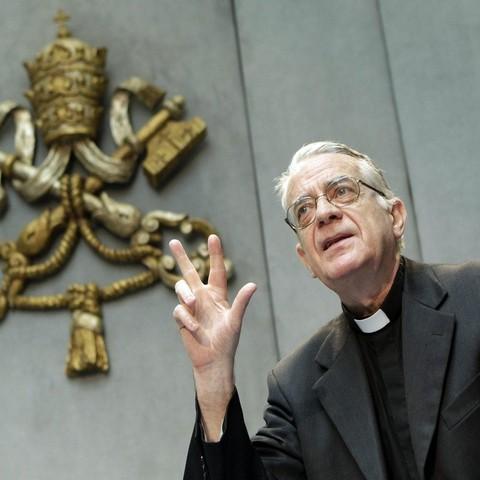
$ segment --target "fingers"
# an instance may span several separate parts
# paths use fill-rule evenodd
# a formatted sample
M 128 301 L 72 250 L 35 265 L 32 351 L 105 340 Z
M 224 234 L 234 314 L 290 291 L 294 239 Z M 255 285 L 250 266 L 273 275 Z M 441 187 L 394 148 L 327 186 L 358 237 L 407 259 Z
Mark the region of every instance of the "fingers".
M 190 260 L 187 255 L 180 241 L 174 239 L 169 242 L 170 249 L 174 257 L 178 264 L 180 270 L 184 278 L 192 290 L 193 292 L 198 288 L 200 288 L 203 284 L 195 268 Z
M 257 286 L 253 283 L 248 283 L 241 288 L 237 294 L 234 300 L 231 308 L 232 318 L 232 326 L 237 329 L 240 329 L 244 314 L 247 307 L 252 297 L 256 290 Z
M 227 275 L 224 261 L 223 250 L 220 239 L 217 235 L 210 235 L 208 238 L 208 250 L 210 258 L 210 270 L 208 282 L 211 286 L 226 290 L 227 286 Z
M 196 299 L 186 281 L 182 279 L 175 284 L 175 291 L 180 303 L 185 305 L 190 311 L 193 314 L 195 310 L 195 305 Z
M 185 327 L 188 331 L 193 332 L 197 330 L 199 325 L 194 318 L 188 309 L 188 308 L 183 305 L 177 305 L 173 311 L 173 316 L 181 329 Z

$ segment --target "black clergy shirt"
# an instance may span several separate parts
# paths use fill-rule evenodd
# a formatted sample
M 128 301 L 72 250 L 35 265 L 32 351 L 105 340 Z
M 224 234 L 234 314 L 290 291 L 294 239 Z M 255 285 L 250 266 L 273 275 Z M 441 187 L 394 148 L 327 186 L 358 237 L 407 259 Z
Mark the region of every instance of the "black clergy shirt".
M 406 402 L 404 382 L 402 352 L 402 304 L 404 277 L 404 262 L 402 258 L 392 287 L 381 307 L 390 322 L 378 331 L 370 333 L 364 333 L 358 326 L 354 315 L 343 305 L 343 309 L 356 336 L 359 343 L 374 405 L 389 480 L 418 480 L 418 476 L 411 441 Z

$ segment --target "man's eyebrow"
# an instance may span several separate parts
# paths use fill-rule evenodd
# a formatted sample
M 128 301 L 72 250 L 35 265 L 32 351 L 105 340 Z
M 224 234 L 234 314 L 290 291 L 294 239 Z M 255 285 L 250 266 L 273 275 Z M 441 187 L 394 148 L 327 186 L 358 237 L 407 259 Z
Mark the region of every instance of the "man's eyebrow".
M 297 203 L 298 201 L 313 197 L 312 195 L 307 193 L 303 193 L 303 194 L 299 196 L 295 199 L 294 203 Z
M 346 178 L 347 178 L 351 176 L 346 174 L 341 174 L 334 177 L 324 181 L 321 185 L 322 191 L 324 192 L 326 188 L 330 185 Z M 293 203 L 294 203 L 303 198 L 307 197 L 311 197 L 316 196 L 311 193 L 307 193 L 305 192 L 309 189 L 304 189 L 306 190 L 297 197 L 296 198 Z M 309 188 L 311 192 L 312 190 L 313 185 L 309 185 L 308 188 Z
M 329 180 L 325 185 L 325 187 L 327 187 L 333 183 L 335 183 L 341 180 L 343 180 L 347 178 L 350 178 L 350 176 L 345 174 L 341 174 L 343 175 L 339 175 Z
M 317 196 L 317 194 L 313 194 L 312 190 L 314 186 L 312 185 L 308 185 L 308 189 L 306 189 L 299 195 L 294 199 L 290 205 L 293 205 L 302 200 L 306 198 L 313 198 Z M 327 187 L 333 183 L 337 182 L 345 178 L 349 178 L 351 176 L 347 174 L 339 174 L 334 177 L 324 181 L 321 185 L 322 192 L 324 193 Z M 311 193 L 307 193 L 309 188 Z M 317 188 L 314 189 L 317 190 Z
M 301 201 L 309 198 L 313 198 L 314 197 L 310 194 L 306 193 L 302 193 L 301 195 L 292 200 L 288 207 L 291 207 L 297 204 Z

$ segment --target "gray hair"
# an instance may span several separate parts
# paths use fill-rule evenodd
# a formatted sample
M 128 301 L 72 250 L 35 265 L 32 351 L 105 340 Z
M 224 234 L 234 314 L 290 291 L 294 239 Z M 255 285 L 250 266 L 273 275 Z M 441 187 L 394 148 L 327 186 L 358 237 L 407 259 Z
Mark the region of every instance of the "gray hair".
M 367 155 L 357 151 L 347 145 L 328 141 L 315 142 L 302 146 L 293 156 L 289 166 L 279 177 L 275 179 L 275 190 L 280 196 L 282 207 L 286 211 L 288 207 L 287 202 L 287 198 L 291 180 L 294 175 L 301 171 L 303 163 L 312 158 L 323 154 L 336 153 L 343 154 L 351 157 L 356 160 L 357 166 L 360 174 L 363 180 L 384 193 L 385 197 L 376 194 L 376 198 L 381 207 L 390 212 L 396 198 L 394 193 L 390 188 L 383 173 Z M 397 244 L 400 251 L 403 247 L 403 237 Z

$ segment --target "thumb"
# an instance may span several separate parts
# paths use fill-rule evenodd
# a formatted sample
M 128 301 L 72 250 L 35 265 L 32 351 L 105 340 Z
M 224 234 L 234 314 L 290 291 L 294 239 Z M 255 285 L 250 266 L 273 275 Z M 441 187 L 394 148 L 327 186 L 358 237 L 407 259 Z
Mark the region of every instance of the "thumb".
M 231 321 L 232 325 L 235 329 L 240 330 L 244 314 L 247 307 L 251 299 L 257 288 L 256 284 L 252 283 L 248 283 L 242 287 L 237 294 L 232 304 L 231 311 Z

